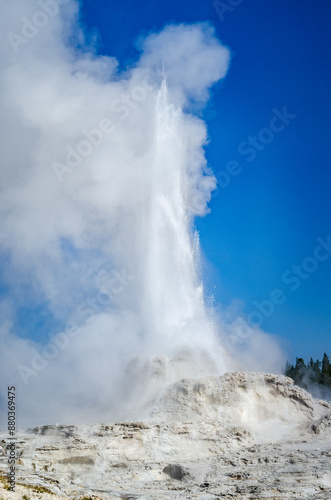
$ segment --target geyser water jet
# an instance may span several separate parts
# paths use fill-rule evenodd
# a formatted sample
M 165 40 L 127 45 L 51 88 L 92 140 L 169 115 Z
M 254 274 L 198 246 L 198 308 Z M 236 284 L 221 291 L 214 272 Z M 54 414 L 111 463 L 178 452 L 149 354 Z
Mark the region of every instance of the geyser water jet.
M 195 377 L 220 373 L 226 370 L 224 354 L 217 338 L 215 325 L 205 304 L 203 286 L 200 274 L 199 236 L 194 229 L 194 214 L 190 197 L 193 172 L 189 163 L 188 144 L 185 134 L 185 114 L 169 102 L 167 85 L 165 77 L 156 95 L 154 143 L 152 154 L 152 177 L 150 185 L 149 202 L 145 204 L 144 216 L 146 236 L 142 262 L 143 292 L 141 299 L 141 312 L 144 341 L 148 348 L 147 352 L 155 355 L 133 360 L 128 366 L 125 395 L 135 398 L 135 405 L 141 396 L 141 388 L 148 393 L 142 405 L 147 406 L 160 389 L 169 383 L 184 377 Z
M 190 183 L 185 140 L 183 133 L 183 113 L 169 103 L 166 81 L 164 78 L 156 99 L 155 114 L 155 144 L 153 154 L 153 167 L 150 200 L 146 216 L 148 226 L 146 246 L 146 280 L 143 301 L 143 319 L 146 336 L 163 337 L 173 344 L 180 342 L 187 344 L 202 337 L 209 338 L 212 331 L 212 326 L 206 315 L 202 284 L 199 280 L 197 271 L 199 263 L 198 236 L 193 230 L 188 187 Z

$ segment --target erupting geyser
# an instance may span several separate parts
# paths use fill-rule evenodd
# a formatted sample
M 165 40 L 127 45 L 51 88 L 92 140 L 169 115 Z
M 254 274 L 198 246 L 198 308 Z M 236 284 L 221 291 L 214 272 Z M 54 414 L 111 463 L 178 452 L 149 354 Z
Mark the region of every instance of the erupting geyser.
M 184 377 L 196 377 L 224 373 L 227 367 L 225 355 L 217 338 L 216 327 L 205 304 L 202 281 L 199 274 L 200 266 L 199 237 L 193 226 L 194 210 L 194 202 L 192 198 L 196 181 L 192 157 L 189 153 L 189 140 L 185 126 L 185 114 L 169 102 L 166 78 L 164 78 L 156 95 L 155 114 L 154 145 L 152 149 L 152 175 L 148 200 L 145 200 L 145 209 L 143 215 L 146 236 L 142 262 L 142 291 L 141 304 L 142 332 L 149 356 L 134 359 L 128 366 L 126 384 L 125 397 L 131 400 L 135 392 L 135 408 L 138 400 L 142 401 L 145 409 L 159 391 L 167 384 Z M 210 187 L 214 186 L 214 178 L 209 174 Z

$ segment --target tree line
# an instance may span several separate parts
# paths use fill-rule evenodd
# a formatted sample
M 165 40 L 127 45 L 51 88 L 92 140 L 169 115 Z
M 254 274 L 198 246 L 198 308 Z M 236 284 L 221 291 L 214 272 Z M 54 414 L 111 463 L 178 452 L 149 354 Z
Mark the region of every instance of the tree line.
M 296 363 L 294 365 L 287 362 L 285 373 L 286 375 L 294 380 L 295 384 L 309 391 L 313 387 L 319 387 L 322 394 L 331 390 L 331 364 L 328 356 L 325 352 L 321 362 L 317 358 L 316 362 L 311 358 L 309 362 L 306 364 L 303 358 L 296 358 Z

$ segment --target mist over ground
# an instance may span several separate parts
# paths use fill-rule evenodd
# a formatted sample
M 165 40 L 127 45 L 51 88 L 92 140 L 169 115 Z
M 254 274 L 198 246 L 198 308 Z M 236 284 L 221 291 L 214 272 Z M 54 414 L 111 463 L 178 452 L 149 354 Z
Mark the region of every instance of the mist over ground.
M 100 421 L 117 416 L 121 405 L 133 412 L 137 393 L 124 390 L 128 384 L 151 387 L 152 392 L 178 377 L 217 374 L 239 369 L 281 372 L 285 363 L 285 357 L 275 338 L 247 325 L 238 312 L 228 309 L 216 314 L 204 293 L 199 239 L 194 229 L 194 218 L 207 215 L 212 191 L 216 188 L 216 180 L 206 161 L 204 147 L 210 138 L 201 112 L 212 95 L 211 87 L 227 75 L 231 51 L 216 38 L 214 28 L 207 23 L 171 25 L 138 41 L 141 57 L 124 71 L 119 71 L 116 58 L 98 55 L 93 34 L 85 33 L 79 21 L 79 5 L 76 1 L 46 2 L 1 0 L 1 29 L 8 34 L 0 53 L 2 91 L 0 105 L 2 119 L 1 148 L 2 152 L 0 218 L 2 275 L 0 356 L 2 400 L 4 404 L 7 385 L 17 385 L 18 424 L 22 426 L 60 422 Z M 54 327 L 40 339 L 35 331 L 22 335 L 17 317 L 24 311 L 34 310 L 43 309 Z M 165 366 L 165 378 L 154 384 L 155 364 Z

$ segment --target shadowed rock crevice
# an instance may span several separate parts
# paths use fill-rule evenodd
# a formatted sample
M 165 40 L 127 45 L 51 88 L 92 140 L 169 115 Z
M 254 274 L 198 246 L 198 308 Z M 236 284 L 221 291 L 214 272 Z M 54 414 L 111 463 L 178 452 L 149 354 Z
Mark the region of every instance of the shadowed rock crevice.
M 163 472 L 169 476 L 171 478 L 180 481 L 182 481 L 188 474 L 184 469 L 182 466 L 178 465 L 171 464 L 166 466 L 163 470 Z

